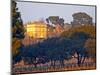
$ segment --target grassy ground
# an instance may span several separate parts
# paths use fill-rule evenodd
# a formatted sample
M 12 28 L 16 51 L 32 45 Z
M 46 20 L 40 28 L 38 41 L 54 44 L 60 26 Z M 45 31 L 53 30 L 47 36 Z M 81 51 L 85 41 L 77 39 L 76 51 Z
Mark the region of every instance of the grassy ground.
M 96 69 L 96 64 L 90 64 L 86 65 L 79 65 L 81 66 L 75 65 L 62 67 L 57 67 L 57 65 L 54 69 L 54 67 L 38 67 L 36 68 L 32 66 L 26 66 L 22 68 L 23 67 L 21 67 L 17 68 L 19 67 L 14 68 L 15 72 L 15 73 L 19 74 L 28 73 L 35 73 L 48 72 L 52 72 L 65 71 L 69 71 L 82 70 L 89 70 Z

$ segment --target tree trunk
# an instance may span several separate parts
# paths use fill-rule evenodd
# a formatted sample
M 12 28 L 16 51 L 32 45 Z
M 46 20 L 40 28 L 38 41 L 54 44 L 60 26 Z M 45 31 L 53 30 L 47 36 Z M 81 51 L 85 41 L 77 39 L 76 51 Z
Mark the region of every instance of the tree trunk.
M 37 68 L 37 61 L 35 56 L 35 60 L 34 67 Z
M 81 59 L 78 52 L 77 51 L 78 58 L 77 56 L 78 63 L 77 61 L 77 63 L 79 67 L 81 63 Z
M 83 64 L 86 58 L 87 57 L 83 57 L 83 59 L 81 63 L 82 64 Z
M 53 67 L 53 60 L 51 60 L 51 67 Z
M 64 67 L 64 60 L 60 60 L 61 67 Z
M 57 61 L 54 61 L 53 66 L 55 69 L 55 62 Z

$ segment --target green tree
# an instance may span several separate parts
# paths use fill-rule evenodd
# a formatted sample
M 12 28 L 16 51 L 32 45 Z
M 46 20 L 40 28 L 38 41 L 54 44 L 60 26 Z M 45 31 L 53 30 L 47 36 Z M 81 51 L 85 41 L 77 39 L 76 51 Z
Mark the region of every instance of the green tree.
M 96 37 L 96 27 L 95 26 L 87 25 L 83 25 L 85 26 L 81 26 L 76 28 L 77 27 L 72 27 L 69 31 L 65 31 L 60 35 L 63 37 L 70 37 L 71 35 L 72 34 L 76 32 L 83 32 L 89 35 L 90 35 L 90 37 L 95 39 Z
M 89 37 L 89 35 L 83 32 L 76 32 L 74 33 L 70 36 L 70 38 L 71 40 L 73 44 L 72 44 L 70 48 L 73 48 L 71 50 L 73 54 L 75 52 L 77 54 L 77 58 L 78 62 L 77 62 L 80 67 L 80 64 L 82 64 L 87 56 L 86 53 L 86 48 L 85 50 L 84 45 L 86 41 Z M 82 60 L 83 58 L 83 62 Z
M 60 16 L 48 16 L 50 17 L 46 18 L 47 23 L 50 24 L 50 23 L 55 25 L 58 24 L 62 25 L 63 27 L 64 23 L 64 19 L 59 17 Z
M 23 21 L 22 21 L 20 12 L 18 12 L 17 3 L 13 0 L 12 1 L 12 55 L 14 60 L 16 56 L 19 55 L 20 51 L 19 49 L 21 46 L 21 41 L 24 37 L 24 30 Z
M 79 13 L 75 13 L 71 16 L 73 17 L 73 22 L 71 22 L 73 26 L 82 25 L 87 25 L 85 24 L 92 25 L 93 24 L 92 19 L 92 17 L 86 13 L 84 12 L 77 12 Z
M 91 57 L 92 56 L 95 58 L 93 59 L 95 62 L 96 52 L 96 48 L 95 50 L 96 46 L 95 48 L 96 42 L 95 44 L 96 34 L 96 30 L 95 26 L 91 25 L 83 25 L 85 26 L 75 27 L 72 28 L 68 31 L 64 31 L 61 35 L 61 37 L 70 38 L 72 42 L 72 45 L 69 45 L 74 47 L 70 47 L 70 50 L 73 55 L 75 52 L 76 52 L 78 56 L 80 56 L 81 54 L 81 58 L 79 57 L 78 58 L 78 64 L 84 63 L 84 61 L 86 57 Z M 81 59 L 82 58 L 85 58 L 84 59 L 82 62 Z
M 89 57 L 92 57 L 95 63 L 96 61 L 96 40 L 94 39 L 89 39 L 85 42 L 85 46 L 83 47 L 85 47 L 87 52 L 86 52 L 88 56 L 89 54 Z

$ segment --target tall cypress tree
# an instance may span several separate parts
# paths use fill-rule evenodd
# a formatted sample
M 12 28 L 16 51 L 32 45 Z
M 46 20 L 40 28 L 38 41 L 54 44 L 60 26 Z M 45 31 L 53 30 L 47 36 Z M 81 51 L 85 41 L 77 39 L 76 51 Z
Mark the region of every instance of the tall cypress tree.
M 22 21 L 20 12 L 18 11 L 17 4 L 14 0 L 12 0 L 12 11 L 11 9 L 12 13 L 12 54 L 14 61 L 16 59 L 16 55 L 17 56 L 20 54 L 21 50 L 19 49 L 21 46 L 21 41 L 24 37 L 24 30 L 23 21 Z

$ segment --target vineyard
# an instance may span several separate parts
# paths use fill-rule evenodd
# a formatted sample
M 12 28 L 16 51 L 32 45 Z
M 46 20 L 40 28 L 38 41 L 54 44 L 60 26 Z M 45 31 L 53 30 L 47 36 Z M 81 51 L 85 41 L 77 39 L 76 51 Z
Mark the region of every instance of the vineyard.
M 43 66 L 39 66 L 36 68 L 35 69 L 34 65 L 28 65 L 26 66 L 27 65 L 23 66 L 16 66 L 14 69 L 15 73 L 19 74 L 26 73 L 30 73 L 35 72 L 33 73 L 42 72 L 51 72 L 64 71 L 70 71 L 74 70 L 72 71 L 79 70 L 87 70 L 96 69 L 96 63 L 83 63 L 85 64 L 81 64 L 79 67 L 77 64 L 67 64 L 63 67 L 59 66 L 55 66 L 55 68 L 53 67 L 47 66 L 49 65 Z

